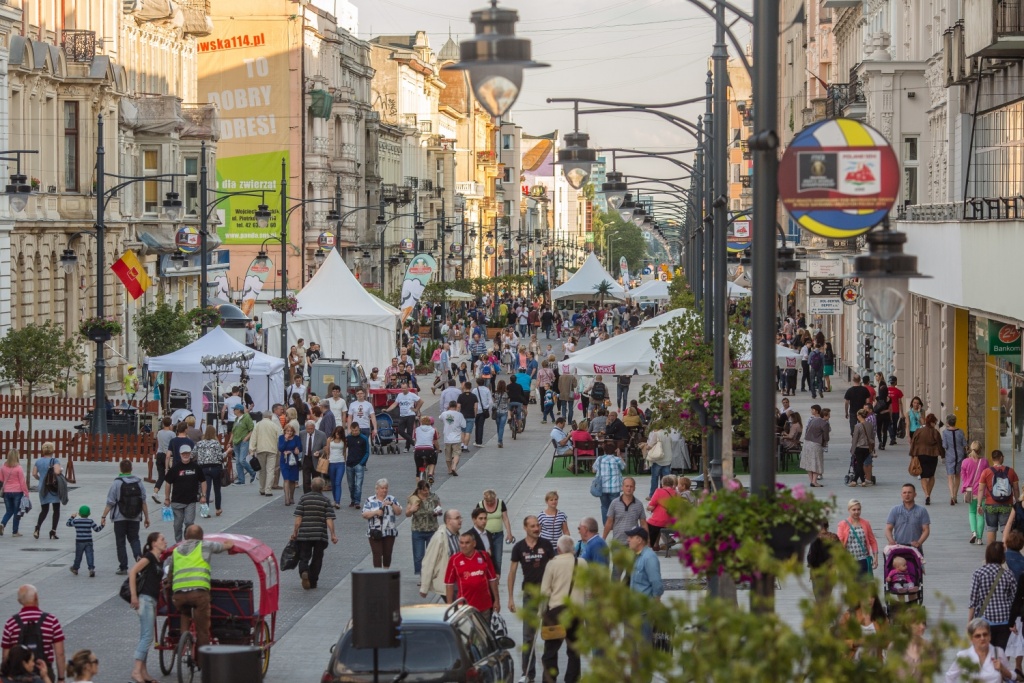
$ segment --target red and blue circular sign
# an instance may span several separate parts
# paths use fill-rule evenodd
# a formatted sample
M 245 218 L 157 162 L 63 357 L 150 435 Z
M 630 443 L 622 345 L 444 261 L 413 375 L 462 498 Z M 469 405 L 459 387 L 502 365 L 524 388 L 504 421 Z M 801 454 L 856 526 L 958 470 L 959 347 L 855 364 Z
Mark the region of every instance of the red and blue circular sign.
M 186 254 L 192 254 L 198 252 L 201 247 L 201 239 L 198 229 L 192 226 L 185 226 L 178 229 L 175 235 L 175 244 L 179 251 Z
M 819 122 L 802 130 L 789 145 L 780 163 L 778 175 L 779 197 L 784 207 L 801 227 L 819 236 L 834 239 L 848 239 L 864 234 L 883 221 L 898 199 L 901 179 L 899 163 L 889 142 L 874 128 L 853 119 L 837 118 Z

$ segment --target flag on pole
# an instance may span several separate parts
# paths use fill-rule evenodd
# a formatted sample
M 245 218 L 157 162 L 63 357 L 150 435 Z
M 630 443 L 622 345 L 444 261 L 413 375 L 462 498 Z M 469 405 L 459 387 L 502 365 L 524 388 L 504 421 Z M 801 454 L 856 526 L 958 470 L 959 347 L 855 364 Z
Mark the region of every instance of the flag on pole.
M 132 250 L 126 250 L 121 258 L 112 265 L 111 269 L 123 283 L 133 299 L 137 299 L 149 288 L 150 280 L 144 268 L 138 258 Z

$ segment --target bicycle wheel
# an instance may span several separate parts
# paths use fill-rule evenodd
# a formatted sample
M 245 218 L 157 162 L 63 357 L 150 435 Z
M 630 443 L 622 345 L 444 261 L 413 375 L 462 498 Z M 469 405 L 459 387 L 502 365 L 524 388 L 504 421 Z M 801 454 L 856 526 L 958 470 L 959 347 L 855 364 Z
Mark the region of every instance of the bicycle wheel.
M 177 671 L 178 683 L 192 683 L 195 675 L 197 664 L 195 659 L 196 655 L 195 638 L 191 631 L 182 633 L 179 642 L 177 657 Z
M 165 676 L 171 674 L 174 669 L 175 660 L 177 655 L 177 648 L 173 647 L 169 644 L 170 620 L 168 617 L 164 622 L 161 631 L 160 640 L 158 641 L 159 651 L 159 664 L 161 672 Z
M 270 651 L 272 643 L 270 629 L 269 625 L 264 618 L 260 623 L 257 629 L 255 645 L 260 648 L 262 661 L 261 666 L 262 673 L 265 677 L 269 667 L 270 655 Z

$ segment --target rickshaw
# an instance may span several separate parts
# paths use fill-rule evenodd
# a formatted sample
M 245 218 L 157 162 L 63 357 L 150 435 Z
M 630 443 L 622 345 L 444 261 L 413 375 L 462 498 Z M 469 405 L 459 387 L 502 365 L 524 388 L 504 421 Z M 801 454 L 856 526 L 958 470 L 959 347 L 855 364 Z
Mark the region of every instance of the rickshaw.
M 211 601 L 210 630 L 211 644 L 250 645 L 260 648 L 262 659 L 261 671 L 264 676 L 269 668 L 270 649 L 275 641 L 276 619 L 279 603 L 279 566 L 273 551 L 260 540 L 247 536 L 231 534 L 209 534 L 202 540 L 218 542 L 233 541 L 234 547 L 229 551 L 230 555 L 246 554 L 254 564 L 259 578 L 259 601 L 257 610 L 252 581 L 216 579 L 211 580 Z M 181 616 L 171 601 L 171 586 L 167 585 L 159 594 L 156 617 L 159 636 L 157 647 L 161 672 L 167 676 L 177 667 L 178 683 L 192 683 L 198 666 L 198 653 L 195 622 L 191 620 L 189 631 L 182 633 L 180 628 Z M 160 561 L 168 562 L 175 546 L 167 548 Z M 163 616 L 163 625 L 158 623 Z

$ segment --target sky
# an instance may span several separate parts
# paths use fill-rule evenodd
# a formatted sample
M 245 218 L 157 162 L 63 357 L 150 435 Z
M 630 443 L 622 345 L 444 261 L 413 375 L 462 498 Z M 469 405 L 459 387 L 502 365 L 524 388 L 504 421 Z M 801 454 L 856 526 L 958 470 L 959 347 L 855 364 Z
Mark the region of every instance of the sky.
M 577 97 L 646 104 L 677 101 L 704 95 L 707 66 L 716 33 L 713 20 L 686 0 L 504 0 L 498 6 L 519 11 L 516 35 L 532 40 L 533 59 L 552 66 L 527 70 L 522 91 L 509 117 L 530 134 L 547 134 L 557 129 L 560 137 L 573 130 L 571 103 L 546 104 L 547 97 Z M 450 33 L 457 42 L 474 34 L 469 13 L 486 6 L 488 0 L 350 0 L 359 8 L 359 37 L 365 40 L 381 34 L 412 34 L 421 29 L 428 32 L 431 47 L 439 51 Z M 693 148 L 693 137 L 653 115 L 641 113 L 581 114 L 580 130 L 589 134 L 591 148 L 614 147 L 657 151 Z M 660 178 L 679 178 L 680 169 L 669 162 L 654 160 L 619 160 L 618 171 Z M 668 110 L 695 123 L 705 106 L 701 103 Z M 750 30 L 740 23 L 733 30 L 742 45 L 750 41 Z M 749 0 L 740 0 L 737 5 L 749 8 Z

